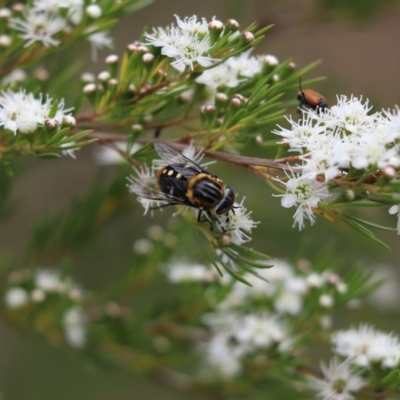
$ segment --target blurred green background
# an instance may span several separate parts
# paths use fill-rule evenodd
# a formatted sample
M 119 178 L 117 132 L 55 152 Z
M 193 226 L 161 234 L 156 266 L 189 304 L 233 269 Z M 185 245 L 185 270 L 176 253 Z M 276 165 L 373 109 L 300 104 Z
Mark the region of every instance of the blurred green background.
M 299 68 L 317 60 L 323 61 L 311 77 L 325 76 L 329 78 L 312 88 L 325 95 L 329 104 L 334 104 L 336 94 L 357 95 L 369 98 L 375 109 L 392 107 L 400 102 L 400 48 L 397 41 L 400 37 L 400 1 L 352 0 L 268 0 L 204 0 L 200 2 L 180 0 L 160 0 L 143 10 L 120 21 L 112 32 L 117 46 L 114 52 L 121 55 L 128 43 L 138 38 L 143 27 L 164 26 L 174 21 L 174 14 L 184 17 L 194 15 L 209 19 L 214 16 L 223 21 L 229 18 L 237 19 L 243 27 L 256 19 L 260 25 L 276 24 L 257 51 L 272 54 L 283 60 L 291 57 Z M 40 336 L 26 333 L 14 327 L 0 325 L 0 390 L 6 400 L 95 399 L 153 399 L 161 396 L 165 399 L 183 399 L 187 397 L 146 379 L 139 378 L 120 370 L 102 370 L 88 363 L 77 353 L 71 350 L 53 347 Z M 376 233 L 393 248 L 387 251 L 368 241 L 357 232 L 341 225 L 334 225 L 320 219 L 313 228 L 308 227 L 301 233 L 291 228 L 294 209 L 287 210 L 280 207 L 280 201 L 271 197 L 266 185 L 258 178 L 239 168 L 219 164 L 212 169 L 240 194 L 246 196 L 246 206 L 253 211 L 252 218 L 262 222 L 254 232 L 253 247 L 277 257 L 289 258 L 298 254 L 318 254 L 329 243 L 334 252 L 350 265 L 355 261 L 362 261 L 371 268 L 387 267 L 399 284 L 400 249 L 398 236 L 394 233 Z M 29 168 L 17 181 L 10 201 L 18 205 L 18 211 L 0 227 L 0 248 L 10 257 L 25 247 L 34 223 L 47 214 L 67 207 L 72 199 L 86 193 L 97 173 L 92 151 L 86 149 L 78 153 L 77 161 L 67 158 L 54 161 L 37 160 L 29 161 Z M 110 282 L 119 281 L 125 272 L 124 260 L 132 254 L 132 242 L 144 234 L 143 227 L 157 222 L 157 218 L 143 217 L 141 208 L 135 207 L 128 215 L 110 225 L 85 249 L 78 254 L 74 272 L 76 279 L 84 288 L 100 290 Z M 394 314 L 382 311 L 371 316 L 369 310 L 360 311 L 360 318 L 371 319 L 382 329 L 399 331 L 400 324 L 391 318 Z M 395 227 L 396 217 L 368 209 L 383 223 Z M 87 59 L 86 70 L 97 71 L 103 70 L 103 63 L 94 64 Z M 76 56 L 85 59 L 88 50 L 82 44 L 82 54 Z M 393 298 L 394 306 L 399 311 L 398 299 Z M 110 53 L 102 52 L 100 59 Z

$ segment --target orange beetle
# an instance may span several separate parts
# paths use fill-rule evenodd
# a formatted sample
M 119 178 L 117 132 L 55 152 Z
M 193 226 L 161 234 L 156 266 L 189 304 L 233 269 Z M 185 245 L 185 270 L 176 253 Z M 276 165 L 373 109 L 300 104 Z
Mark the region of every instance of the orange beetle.
M 301 86 L 301 77 L 299 80 L 299 87 L 300 89 L 298 93 L 297 97 L 300 103 L 299 108 L 299 112 L 303 108 L 313 109 L 313 110 L 318 112 L 323 111 L 328 107 L 326 100 L 322 95 L 310 89 L 303 90 Z

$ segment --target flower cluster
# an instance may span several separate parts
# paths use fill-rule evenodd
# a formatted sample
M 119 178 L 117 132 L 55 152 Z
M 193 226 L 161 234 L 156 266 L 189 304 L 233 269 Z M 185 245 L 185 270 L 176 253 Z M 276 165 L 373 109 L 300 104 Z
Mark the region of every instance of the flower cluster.
M 204 167 L 208 164 L 200 163 L 203 157 L 202 153 L 196 153 L 194 146 L 190 145 L 180 153 L 166 147 L 161 152 L 159 149 L 161 159 L 154 160 L 151 169 L 145 167 L 140 170 L 136 170 L 136 177 L 128 177 L 129 182 L 128 186 L 130 191 L 138 196 L 138 200 L 145 209 L 145 214 L 150 210 L 168 205 L 180 205 L 184 206 L 184 213 L 188 205 L 193 208 L 197 218 L 200 212 L 204 211 L 205 217 L 211 224 L 216 220 L 216 225 L 219 231 L 224 233 L 224 239 L 226 243 L 230 242 L 241 244 L 252 239 L 249 235 L 251 231 L 258 223 L 250 219 L 251 212 L 247 211 L 243 205 L 244 199 L 240 203 L 233 203 L 232 208 L 235 211 L 230 210 L 223 215 L 217 215 L 212 208 L 204 208 L 196 203 L 189 201 L 186 196 L 188 178 L 182 175 L 187 172 L 189 177 L 205 173 Z M 166 167 L 166 165 L 176 165 L 179 171 L 180 179 L 176 178 L 175 185 L 177 187 L 171 186 L 170 193 L 165 193 L 160 187 L 158 172 L 161 169 Z M 179 195 L 174 195 L 175 189 Z M 224 191 L 229 190 L 225 188 Z
M 353 400 L 355 394 L 361 390 L 366 385 L 366 381 L 356 372 L 354 367 L 351 366 L 350 360 L 346 360 L 343 362 L 335 358 L 330 361 L 329 365 L 321 364 L 321 370 L 323 375 L 323 379 L 314 378 L 310 378 L 309 381 L 311 388 L 317 392 L 318 399 L 326 400 Z
M 181 261 L 176 260 L 172 260 L 167 266 L 164 271 L 166 275 L 169 282 L 173 284 L 188 282 L 212 282 L 216 280 L 216 275 L 215 271 L 202 264 L 197 263 L 197 264 Z
M 183 18 L 183 20 L 176 16 L 177 27 L 173 24 L 166 30 L 162 28 L 153 29 L 153 34 L 145 33 L 145 38 L 148 40 L 143 44 L 161 48 L 161 54 L 174 59 L 174 61 L 170 64 L 180 72 L 183 72 L 188 65 L 193 71 L 195 63 L 207 68 L 219 60 L 210 57 L 210 52 L 212 46 L 209 31 L 209 25 L 205 18 L 198 20 L 196 16 Z M 210 24 L 219 24 L 223 25 L 218 21 L 213 20 Z
M 33 272 L 29 270 L 15 271 L 9 275 L 9 283 L 10 287 L 6 290 L 4 297 L 5 304 L 11 311 L 17 315 L 19 311 L 30 310 L 35 307 L 41 310 L 41 304 L 47 306 L 42 308 L 44 313 L 52 305 L 60 312 L 60 307 L 62 308 L 60 320 L 55 323 L 63 325 L 65 339 L 72 347 L 79 348 L 84 346 L 86 341 L 86 319 L 81 307 L 83 295 L 82 289 L 73 282 L 69 277 L 61 275 L 59 271 L 43 269 L 39 269 Z
M 372 113 L 367 101 L 353 97 L 340 96 L 336 105 L 322 112 L 316 112 L 312 110 L 304 110 L 302 119 L 298 122 L 288 119 L 292 129 L 281 128 L 273 132 L 283 137 L 283 143 L 287 144 L 292 150 L 300 153 L 302 174 L 311 179 L 321 178 L 325 181 L 339 177 L 345 172 L 351 169 L 376 171 L 389 167 L 400 168 L 399 146 L 398 141 L 400 137 L 400 123 L 399 108 L 392 112 L 387 111 Z
M 292 343 L 293 339 L 285 322 L 276 316 L 266 313 L 242 315 L 238 314 L 223 314 L 217 318 L 216 316 L 211 314 L 205 315 L 203 319 L 205 324 L 212 330 L 212 337 L 208 343 L 200 345 L 200 350 L 203 354 L 204 359 L 206 366 L 204 374 L 216 374 L 225 379 L 232 379 L 241 372 L 244 357 L 258 355 L 267 354 L 271 357 L 281 354 L 290 354 L 293 348 Z
M 7 47 L 12 45 L 12 41 L 15 31 L 19 32 L 19 37 L 25 41 L 25 47 L 31 46 L 34 43 L 40 43 L 44 46 L 59 46 L 63 35 L 70 33 L 71 29 L 79 25 L 83 22 L 89 26 L 86 32 L 89 41 L 94 49 L 110 46 L 108 32 L 100 29 L 91 23 L 102 17 L 103 11 L 101 7 L 93 0 L 89 5 L 85 5 L 85 0 L 66 0 L 61 2 L 54 0 L 34 0 L 30 6 L 24 6 L 20 4 L 11 8 L 2 8 L 2 21 L 8 22 L 3 31 L 4 33 L 1 37 L 1 46 Z
M 281 205 L 286 208 L 297 207 L 297 209 L 294 215 L 294 226 L 298 225 L 300 231 L 303 228 L 307 219 L 313 224 L 315 220 L 315 215 L 313 211 L 313 208 L 317 207 L 319 203 L 330 196 L 328 188 L 326 184 L 311 178 L 297 174 L 288 175 L 288 179 L 285 183 L 281 180 L 277 179 L 276 180 L 286 187 L 286 194 L 278 195 L 273 195 L 276 197 L 281 197 Z
M 353 364 L 363 368 L 371 368 L 374 366 L 379 366 L 384 369 L 394 369 L 400 367 L 400 338 L 393 333 L 389 334 L 376 330 L 372 327 L 366 324 L 361 324 L 358 328 L 354 328 L 347 330 L 338 331 L 332 337 L 333 351 L 338 355 L 350 359 Z
M 4 129 L 15 133 L 32 134 L 38 129 L 44 126 L 46 122 L 50 125 L 60 126 L 64 122 L 69 122 L 64 119 L 72 119 L 70 113 L 72 109 L 64 109 L 64 100 L 61 99 L 57 104 L 57 109 L 55 113 L 53 112 L 54 102 L 51 98 L 46 95 L 45 99 L 41 93 L 37 99 L 32 93 L 28 93 L 24 90 L 15 91 L 8 90 L 1 92 L 0 98 L 0 126 Z M 51 111 L 54 116 L 50 117 Z
M 262 56 L 251 56 L 251 50 L 248 50 L 239 56 L 230 58 L 221 64 L 218 65 L 203 72 L 196 80 L 197 83 L 205 85 L 212 91 L 215 92 L 219 89 L 224 88 L 233 88 L 239 86 L 239 84 L 259 74 L 263 71 L 263 67 L 274 67 L 278 65 L 278 59 L 274 56 L 270 55 Z M 276 76 L 276 80 L 280 77 Z
M 357 328 L 346 330 L 341 330 L 333 334 L 331 338 L 335 355 L 328 366 L 321 364 L 323 379 L 311 378 L 309 382 L 312 389 L 316 391 L 319 398 L 326 400 L 353 400 L 355 394 L 368 385 L 374 388 L 378 381 L 377 391 L 383 389 L 379 385 L 380 380 L 387 380 L 386 388 L 391 387 L 391 382 L 397 387 L 399 378 L 394 375 L 394 380 L 390 379 L 390 372 L 399 368 L 400 364 L 400 338 L 394 334 L 375 330 L 371 325 L 362 324 Z
M 212 367 L 220 373 L 224 378 L 231 378 L 241 372 L 243 356 L 259 354 L 263 351 L 271 357 L 275 354 L 291 354 L 296 348 L 296 339 L 291 329 L 293 317 L 305 314 L 312 310 L 318 327 L 330 328 L 331 324 L 329 313 L 337 303 L 343 303 L 341 298 L 346 295 L 348 289 L 346 284 L 337 274 L 327 271 L 320 273 L 311 270 L 309 263 L 304 260 L 300 263 L 298 268 L 282 260 L 273 260 L 274 268 L 260 270 L 258 277 L 248 273 L 243 276 L 252 286 L 247 286 L 240 282 L 229 280 L 222 281 L 224 287 L 231 289 L 224 291 L 224 295 L 221 300 L 221 292 L 215 291 L 215 298 L 210 290 L 207 297 L 211 303 L 214 311 L 203 315 L 203 323 L 212 331 L 212 340 L 201 348 L 208 367 Z M 249 309 L 258 311 L 249 314 Z
M 223 299 L 216 306 L 217 310 L 224 312 L 243 310 L 250 304 L 263 304 L 269 311 L 281 316 L 288 315 L 295 316 L 301 314 L 308 305 L 316 299 L 321 307 L 321 311 L 332 308 L 335 304 L 335 299 L 339 301 L 341 296 L 347 293 L 347 284 L 336 274 L 327 270 L 321 273 L 313 271 L 305 260 L 301 262 L 301 269 L 297 268 L 283 260 L 275 259 L 271 261 L 273 268 L 258 270 L 259 277 L 247 273 L 243 276 L 252 286 L 244 285 L 240 282 L 234 282 L 230 290 Z
M 373 174 L 375 180 L 381 175 L 394 178 L 400 165 L 399 147 L 400 131 L 400 112 L 398 108 L 393 111 L 383 111 L 370 113 L 371 108 L 367 101 L 354 97 L 339 96 L 335 105 L 325 110 L 301 109 L 302 117 L 299 121 L 287 118 L 291 127 L 288 129 L 281 127 L 273 132 L 282 137 L 281 143 L 288 145 L 291 151 L 299 153 L 298 164 L 293 167 L 299 174 L 289 178 L 286 184 L 287 194 L 282 197 L 282 203 L 284 207 L 298 206 L 295 216 L 295 224 L 302 228 L 304 224 L 304 218 L 309 218 L 313 223 L 312 208 L 329 195 L 328 185 L 334 180 L 347 179 L 352 176 L 363 181 Z

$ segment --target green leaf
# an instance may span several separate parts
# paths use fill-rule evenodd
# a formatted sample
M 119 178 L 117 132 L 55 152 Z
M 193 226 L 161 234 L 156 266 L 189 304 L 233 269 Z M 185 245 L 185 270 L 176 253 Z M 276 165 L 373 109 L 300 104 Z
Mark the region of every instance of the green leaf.
M 58 109 L 58 101 L 54 101 L 54 103 L 52 105 L 48 115 L 49 118 L 54 118 L 56 116 Z
M 236 112 L 234 116 L 229 120 L 227 122 L 225 126 L 226 129 L 230 129 L 231 128 L 241 121 L 246 115 L 247 114 L 247 110 L 245 109 L 241 109 L 237 112 Z
M 60 144 L 65 144 L 74 141 L 76 141 L 86 136 L 92 132 L 92 130 L 87 130 L 80 132 L 76 134 L 69 136 L 60 142 Z
M 56 153 L 38 153 L 40 154 L 35 154 L 38 158 L 47 159 L 53 159 L 60 158 L 61 156 L 60 154 Z
M 66 150 L 79 148 L 87 145 L 98 141 L 98 139 L 97 138 L 93 138 L 85 141 L 81 141 L 77 143 L 75 143 L 68 145 L 61 146 L 56 148 L 60 150 Z
M 71 128 L 65 127 L 67 128 L 64 128 L 59 131 L 45 142 L 44 146 L 46 147 L 50 147 L 56 143 L 60 142 L 68 133 L 70 129 Z
M 337 217 L 341 219 L 348 224 L 373 241 L 378 244 L 389 250 L 390 250 L 389 246 L 377 238 L 374 234 L 355 219 L 343 214 L 342 214 L 337 213 Z
M 364 220 L 356 217 L 355 216 L 347 215 L 347 217 L 361 224 L 365 225 L 378 229 L 389 231 L 394 231 L 397 229 L 393 228 L 384 226 L 373 223 L 369 221 Z
M 137 0 L 136 2 L 132 2 L 130 5 L 125 8 L 125 11 L 129 13 L 133 13 L 145 7 L 146 7 L 154 2 L 154 0 Z
M 338 203 L 332 203 L 328 204 L 333 208 L 350 207 L 379 207 L 385 204 L 385 203 L 380 201 L 366 200 L 356 200 L 358 201 L 353 201 Z
M 239 281 L 245 284 L 246 285 L 251 287 L 252 285 L 237 272 L 235 271 L 231 268 L 225 263 L 221 260 L 219 260 L 219 264 L 225 269 L 227 273 L 231 275 L 234 279 Z M 218 271 L 218 266 L 212 260 L 213 265 L 217 268 Z
M 255 262 L 259 267 L 260 268 L 270 268 L 274 265 L 267 263 L 267 261 L 272 259 L 272 257 L 249 248 L 235 244 L 236 243 L 232 243 L 228 246 L 243 258 L 251 262 Z
M 399 369 L 395 369 L 390 372 L 378 383 L 379 387 L 383 388 L 387 388 L 388 386 L 397 385 L 400 381 L 400 371 Z

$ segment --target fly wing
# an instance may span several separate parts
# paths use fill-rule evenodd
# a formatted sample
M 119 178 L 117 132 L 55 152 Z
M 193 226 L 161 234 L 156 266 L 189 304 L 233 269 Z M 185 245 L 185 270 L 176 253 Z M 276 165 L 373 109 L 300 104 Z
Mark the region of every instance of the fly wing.
M 178 165 L 182 168 L 188 168 L 193 169 L 199 173 L 201 172 L 209 174 L 209 172 L 196 163 L 179 152 L 173 149 L 167 145 L 162 143 L 155 143 L 154 145 L 155 149 L 162 160 L 168 165 Z
M 192 205 L 184 196 L 177 196 L 169 193 L 165 193 L 161 191 L 159 185 L 155 176 L 149 176 L 151 177 L 140 178 L 136 178 L 132 177 L 128 178 L 129 182 L 128 187 L 131 193 L 135 194 L 139 197 L 146 199 L 165 203 L 165 205 L 174 205 L 178 204 L 187 205 Z

